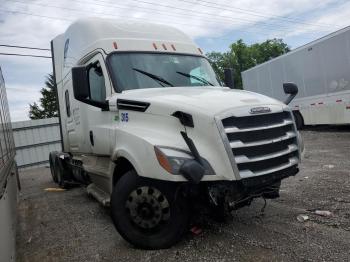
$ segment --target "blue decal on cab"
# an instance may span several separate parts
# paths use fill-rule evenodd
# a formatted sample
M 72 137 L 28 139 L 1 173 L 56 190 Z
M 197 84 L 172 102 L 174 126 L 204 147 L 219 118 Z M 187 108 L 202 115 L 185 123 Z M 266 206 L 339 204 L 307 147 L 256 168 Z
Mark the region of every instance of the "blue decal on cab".
M 124 122 L 128 122 L 129 121 L 129 117 L 127 112 L 125 113 L 121 113 L 121 121 Z

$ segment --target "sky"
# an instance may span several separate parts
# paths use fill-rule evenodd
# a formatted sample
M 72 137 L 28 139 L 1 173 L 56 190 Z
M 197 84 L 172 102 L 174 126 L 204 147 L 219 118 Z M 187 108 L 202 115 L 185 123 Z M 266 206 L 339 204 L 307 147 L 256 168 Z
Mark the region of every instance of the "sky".
M 0 45 L 17 45 L 44 48 L 50 48 L 50 40 L 59 34 L 63 33 L 74 20 L 85 17 L 101 17 L 132 21 L 144 21 L 174 26 L 188 34 L 204 52 L 217 51 L 222 52 L 228 50 L 230 44 L 242 38 L 247 44 L 265 41 L 266 39 L 281 38 L 293 49 L 340 29 L 350 25 L 350 1 L 340 0 L 218 0 L 165 0 L 161 1 L 151 0 L 46 0 L 0 0 Z M 6 85 L 11 117 L 12 121 L 20 121 L 28 119 L 29 104 L 39 100 L 40 96 L 40 90 L 44 85 L 47 74 L 52 72 L 51 59 L 8 56 L 0 55 L 0 65 Z M 50 56 L 50 51 L 25 50 L 0 47 L 0 53 L 14 53 Z

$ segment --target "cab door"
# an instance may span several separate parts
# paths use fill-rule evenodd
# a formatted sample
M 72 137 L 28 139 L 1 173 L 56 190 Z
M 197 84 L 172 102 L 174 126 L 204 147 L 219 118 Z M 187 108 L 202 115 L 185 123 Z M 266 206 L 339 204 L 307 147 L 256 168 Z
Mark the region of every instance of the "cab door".
M 110 155 L 113 146 L 113 141 L 111 141 L 113 129 L 113 114 L 109 111 L 93 105 L 85 104 L 85 120 L 87 124 L 87 127 L 85 131 L 85 135 L 88 139 L 92 154 L 105 156 Z M 99 53 L 89 59 L 86 64 L 88 81 L 90 93 L 90 99 L 99 102 L 105 102 L 110 99 L 112 92 L 112 85 L 106 68 L 104 59 L 102 55 Z

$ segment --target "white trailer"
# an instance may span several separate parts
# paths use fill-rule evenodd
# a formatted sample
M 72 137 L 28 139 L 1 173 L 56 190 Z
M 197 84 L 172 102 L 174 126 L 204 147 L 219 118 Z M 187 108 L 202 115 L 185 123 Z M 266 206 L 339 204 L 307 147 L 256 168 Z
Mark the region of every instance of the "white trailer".
M 301 139 L 296 129 L 290 108 L 279 101 L 254 93 L 221 86 L 208 60 L 190 38 L 177 29 L 163 25 L 143 23 L 124 23 L 96 18 L 79 20 L 71 25 L 64 34 L 57 36 L 52 42 L 53 63 L 57 86 L 63 152 L 50 152 L 50 164 L 53 180 L 63 187 L 78 183 L 86 184 L 88 193 L 105 205 L 110 205 L 113 222 L 121 235 L 128 241 L 138 247 L 150 249 L 171 247 L 187 229 L 191 210 L 194 214 L 203 207 L 208 207 L 216 214 L 224 214 L 228 211 L 247 205 L 256 197 L 278 198 L 281 179 L 297 174 L 302 150 Z M 298 88 L 289 84 L 288 93 L 295 94 Z
M 16 250 L 15 246 L 16 242 L 16 227 L 17 221 L 16 217 L 17 211 L 17 198 L 19 186 L 19 179 L 15 159 L 15 148 L 10 118 L 8 105 L 4 80 L 2 76 L 1 67 L 0 69 L 0 261 L 7 261 L 9 262 L 16 261 Z
M 298 48 L 288 53 L 242 72 L 243 89 L 263 94 L 277 99 L 283 101 L 285 96 L 280 87 L 283 82 L 293 82 L 297 84 L 299 88 L 299 93 L 290 105 L 293 110 L 297 124 L 300 128 L 303 124 L 307 125 L 332 124 L 350 124 L 350 26 L 338 31 Z

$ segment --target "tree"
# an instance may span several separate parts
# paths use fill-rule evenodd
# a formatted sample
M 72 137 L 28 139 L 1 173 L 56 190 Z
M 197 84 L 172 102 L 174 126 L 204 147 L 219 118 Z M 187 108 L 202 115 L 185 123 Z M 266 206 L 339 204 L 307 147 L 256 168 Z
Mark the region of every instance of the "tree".
M 56 97 L 56 84 L 54 79 L 53 74 L 49 74 L 46 78 L 45 85 L 46 86 L 40 90 L 42 96 L 40 99 L 40 105 L 38 105 L 35 101 L 34 103 L 29 105 L 30 109 L 29 110 L 29 115 L 30 119 L 40 119 L 53 117 L 57 117 L 58 115 L 58 107 Z
M 230 45 L 229 51 L 224 53 L 216 52 L 212 52 L 207 54 L 215 71 L 221 80 L 223 81 L 224 77 L 224 68 L 234 68 L 234 83 L 236 88 L 242 88 L 242 83 L 241 72 L 246 70 L 256 65 L 260 64 L 285 53 L 289 52 L 290 50 L 287 44 L 284 43 L 282 39 L 271 39 L 264 42 L 250 45 L 245 44 L 241 38 L 238 41 Z
M 230 56 L 229 53 L 212 52 L 208 54 L 207 55 L 214 70 L 218 76 L 220 80 L 223 80 L 224 78 L 224 69 L 230 67 L 230 66 L 232 63 L 233 62 L 229 61 Z

